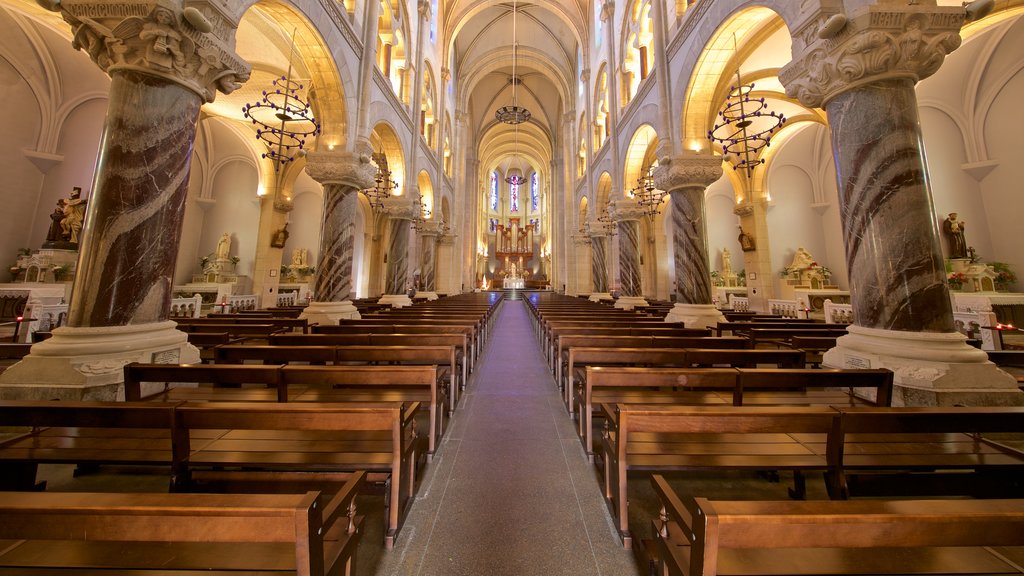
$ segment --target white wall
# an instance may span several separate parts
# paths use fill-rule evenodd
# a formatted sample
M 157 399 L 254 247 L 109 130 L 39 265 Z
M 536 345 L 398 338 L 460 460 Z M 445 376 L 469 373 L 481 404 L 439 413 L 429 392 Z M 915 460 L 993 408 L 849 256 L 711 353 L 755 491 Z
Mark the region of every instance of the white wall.
M 320 243 L 323 204 L 322 187 L 303 171 L 297 179 L 294 188 L 293 209 L 289 216 L 289 238 L 285 246 L 282 259 L 284 264 L 290 263 L 294 249 L 308 249 L 308 262 L 310 266 L 317 266 Z

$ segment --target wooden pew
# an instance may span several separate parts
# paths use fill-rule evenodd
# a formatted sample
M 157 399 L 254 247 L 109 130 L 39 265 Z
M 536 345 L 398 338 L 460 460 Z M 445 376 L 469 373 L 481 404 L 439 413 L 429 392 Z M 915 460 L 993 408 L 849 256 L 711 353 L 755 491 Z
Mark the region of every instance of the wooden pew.
M 26 576 L 59 573 L 176 574 L 224 574 L 239 571 L 306 576 L 346 575 L 355 573 L 355 552 L 361 536 L 363 517 L 356 514 L 355 498 L 366 474 L 355 473 L 332 498 L 319 493 L 240 495 L 121 493 L 0 493 L 0 539 L 8 541 L 0 553 L 0 571 L 10 571 Z
M 632 537 L 628 522 L 627 473 L 632 472 L 663 472 L 667 470 L 793 470 L 802 481 L 802 474 L 811 471 L 825 471 L 829 468 L 825 455 L 815 453 L 796 439 L 795 434 L 827 434 L 838 417 L 836 411 L 827 407 L 738 407 L 726 405 L 716 406 L 655 406 L 619 404 L 611 410 L 617 417 L 617 426 L 602 437 L 605 496 L 625 548 L 632 547 Z
M 197 318 L 177 319 L 178 326 L 189 326 L 227 324 L 254 325 L 271 324 L 285 331 L 293 331 L 297 330 L 303 333 L 308 333 L 310 327 L 307 319 L 274 317 L 268 314 L 266 316 L 260 315 L 244 314 L 246 315 L 220 315 Z
M 208 365 L 183 365 L 130 363 L 123 368 L 126 400 L 142 400 L 142 383 L 164 383 L 165 390 L 147 398 L 164 401 L 267 402 L 420 402 L 426 407 L 427 457 L 431 459 L 444 429 L 444 417 L 448 412 L 449 400 L 439 382 L 436 366 L 306 366 L 222 364 Z M 166 384 L 194 383 L 211 384 L 213 387 L 167 389 Z M 237 388 L 243 384 L 259 384 L 262 388 Z
M 802 328 L 785 328 L 781 329 L 767 328 L 752 328 L 740 333 L 749 339 L 751 348 L 756 348 L 759 343 L 772 343 L 778 345 L 792 347 L 791 342 L 793 337 L 837 337 L 845 335 L 848 331 L 844 328 L 838 329 L 813 329 L 801 327 Z
M 416 433 L 415 416 L 420 403 L 382 403 L 376 406 L 369 403 L 242 403 L 204 402 L 182 404 L 175 408 L 173 435 L 174 458 L 172 488 L 176 491 L 209 490 L 212 485 L 233 487 L 238 483 L 265 482 L 268 476 L 276 482 L 295 482 L 300 486 L 334 476 L 344 479 L 357 470 L 367 470 L 369 481 L 385 481 L 385 548 L 392 548 L 415 495 L 415 483 L 420 442 Z M 201 434 L 218 433 L 213 440 L 197 444 L 191 442 L 197 432 Z
M 1024 500 L 816 501 L 723 501 L 677 495 L 660 474 L 651 477 L 663 510 L 654 529 L 657 573 L 688 576 L 842 574 L 902 575 L 946 573 L 967 574 L 1020 574 L 1020 551 L 1006 548 L 1024 546 Z
M 721 336 L 728 332 L 744 332 L 753 328 L 764 329 L 785 329 L 789 328 L 813 330 L 817 329 L 826 330 L 846 329 L 847 324 L 828 324 L 806 319 L 753 319 L 748 321 L 736 321 L 718 322 L 715 329 L 716 335 Z
M 793 349 L 802 350 L 807 354 L 809 364 L 816 366 L 820 365 L 823 359 L 823 354 L 836 346 L 836 341 L 838 337 L 832 336 L 791 336 L 789 344 Z
M 417 323 L 411 320 L 402 320 L 407 324 L 398 324 L 391 322 L 369 320 L 365 321 L 355 321 L 336 326 L 316 326 L 313 330 L 313 334 L 464 334 L 468 341 L 469 363 L 468 367 L 471 371 L 482 349 L 482 333 L 478 333 L 478 325 L 459 321 L 424 321 Z
M 0 343 L 0 374 L 7 367 L 19 361 L 30 352 L 32 343 Z

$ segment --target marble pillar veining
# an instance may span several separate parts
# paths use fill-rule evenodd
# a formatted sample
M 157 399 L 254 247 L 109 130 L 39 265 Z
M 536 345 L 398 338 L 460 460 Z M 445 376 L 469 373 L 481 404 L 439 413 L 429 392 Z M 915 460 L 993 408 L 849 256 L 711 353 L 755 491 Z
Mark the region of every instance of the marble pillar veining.
M 120 326 L 168 320 L 173 275 L 180 237 L 196 125 L 202 100 L 199 94 L 173 81 L 135 71 L 120 71 L 112 75 L 108 113 L 103 132 L 93 192 L 90 197 L 76 277 L 69 304 L 68 325 L 72 327 Z
M 620 288 L 621 296 L 630 297 L 637 297 L 642 295 L 639 255 L 640 245 L 640 222 L 635 220 L 626 220 L 618 223 L 619 238 Z
M 420 279 L 422 284 L 421 290 L 427 292 L 432 292 L 436 290 L 436 282 L 437 242 L 438 238 L 436 234 L 423 234 L 421 238 L 422 251 L 421 252 L 421 263 L 420 267 L 421 273 Z
M 387 264 L 385 288 L 385 295 L 404 294 L 408 288 L 408 249 L 410 229 L 410 222 L 404 219 L 396 218 L 391 221 L 387 244 Z
M 837 175 L 846 256 L 856 324 L 863 327 L 906 331 L 953 332 L 952 312 L 932 200 L 924 160 L 914 83 L 911 79 L 893 79 L 874 82 L 850 89 L 832 98 L 827 104 Z
M 707 247 L 704 205 L 704 188 L 689 187 L 673 191 L 670 196 L 672 213 L 675 278 L 677 302 L 688 304 L 712 304 L 712 299 L 709 260 Z
M 592 272 L 593 292 L 598 293 L 603 293 L 608 292 L 605 237 L 603 236 L 594 236 L 591 238 L 592 244 Z
M 324 203 L 320 249 L 314 288 L 314 300 L 318 302 L 341 302 L 352 298 L 353 277 L 352 273 L 354 244 L 354 221 L 357 210 L 358 195 L 357 190 L 345 184 L 330 183 L 324 185 Z

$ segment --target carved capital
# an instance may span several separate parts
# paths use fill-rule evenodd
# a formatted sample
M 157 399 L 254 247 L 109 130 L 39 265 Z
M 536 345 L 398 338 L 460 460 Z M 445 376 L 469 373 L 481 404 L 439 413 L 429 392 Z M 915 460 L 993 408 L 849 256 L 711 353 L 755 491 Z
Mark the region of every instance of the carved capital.
M 613 220 L 617 222 L 634 221 L 638 221 L 645 217 L 646 213 L 644 209 L 636 200 L 627 199 L 609 202 L 609 213 Z
M 320 151 L 310 152 L 306 157 L 306 172 L 315 180 L 323 185 L 332 184 L 340 184 L 350 187 L 355 190 L 363 190 L 374 186 L 377 167 L 371 158 L 369 149 L 355 152 L 351 151 Z
M 602 3 L 600 15 L 601 21 L 607 23 L 611 21 L 614 16 L 615 6 L 614 0 L 606 0 Z
M 574 245 L 585 246 L 589 246 L 591 242 L 591 238 L 590 235 L 584 232 L 579 232 L 570 236 Z
M 838 94 L 864 84 L 894 78 L 909 78 L 916 82 L 937 72 L 947 54 L 958 48 L 961 42 L 959 31 L 965 20 L 964 8 L 917 5 L 899 5 L 886 3 L 861 7 L 836 31 L 835 23 L 844 16 L 831 11 L 821 10 L 805 19 L 793 35 L 793 60 L 780 71 L 779 78 L 785 87 L 787 95 L 810 107 L 821 107 Z
M 733 212 L 738 216 L 742 217 L 749 216 L 753 215 L 754 211 L 754 207 L 751 203 L 747 202 L 748 203 L 739 204 L 734 207 Z
M 589 82 L 591 75 L 591 70 L 588 68 L 586 68 L 581 71 L 580 77 L 582 82 Z
M 403 196 L 393 196 L 384 200 L 384 205 L 381 211 L 391 219 L 412 221 L 416 216 L 416 207 L 410 198 Z
M 417 231 L 421 237 L 427 237 L 431 236 L 435 237 L 439 235 L 441 227 L 439 220 L 427 219 L 418 224 Z
M 441 76 L 442 82 L 448 82 L 451 78 L 451 70 L 447 67 L 441 67 Z
M 704 189 L 722 177 L 723 173 L 722 162 L 722 157 L 716 155 L 685 153 L 677 156 L 668 156 L 659 159 L 659 166 L 654 169 L 654 180 L 656 188 L 670 193 L 693 187 Z
M 217 91 L 230 94 L 249 78 L 252 67 L 233 51 L 235 24 L 213 3 L 206 0 L 192 0 L 184 10 L 181 1 L 165 0 L 64 0 L 48 4 L 71 25 L 73 48 L 84 50 L 103 71 L 111 75 L 119 71 L 136 71 L 170 80 L 195 91 L 207 102 L 213 102 Z
M 425 21 L 429 21 L 431 17 L 431 5 L 430 0 L 419 0 L 417 7 L 419 17 Z

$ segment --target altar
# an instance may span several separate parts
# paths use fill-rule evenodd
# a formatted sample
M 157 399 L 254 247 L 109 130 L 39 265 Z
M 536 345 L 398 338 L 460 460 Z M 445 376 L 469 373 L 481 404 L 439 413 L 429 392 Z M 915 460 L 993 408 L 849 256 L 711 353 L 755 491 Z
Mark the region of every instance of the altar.
M 848 304 L 851 302 L 850 297 L 850 292 L 842 290 L 830 288 L 814 289 L 798 288 L 793 291 L 793 299 L 810 309 L 811 313 L 824 313 L 824 304 L 826 300 L 830 300 L 835 304 Z
M 525 286 L 525 280 L 520 277 L 508 277 L 503 280 L 503 287 L 506 289 L 523 289 Z
M 989 313 L 994 315 L 997 322 L 1004 324 L 1011 324 L 1015 326 L 1024 326 L 1024 293 L 984 292 L 962 292 L 950 291 L 953 302 L 954 313 Z

